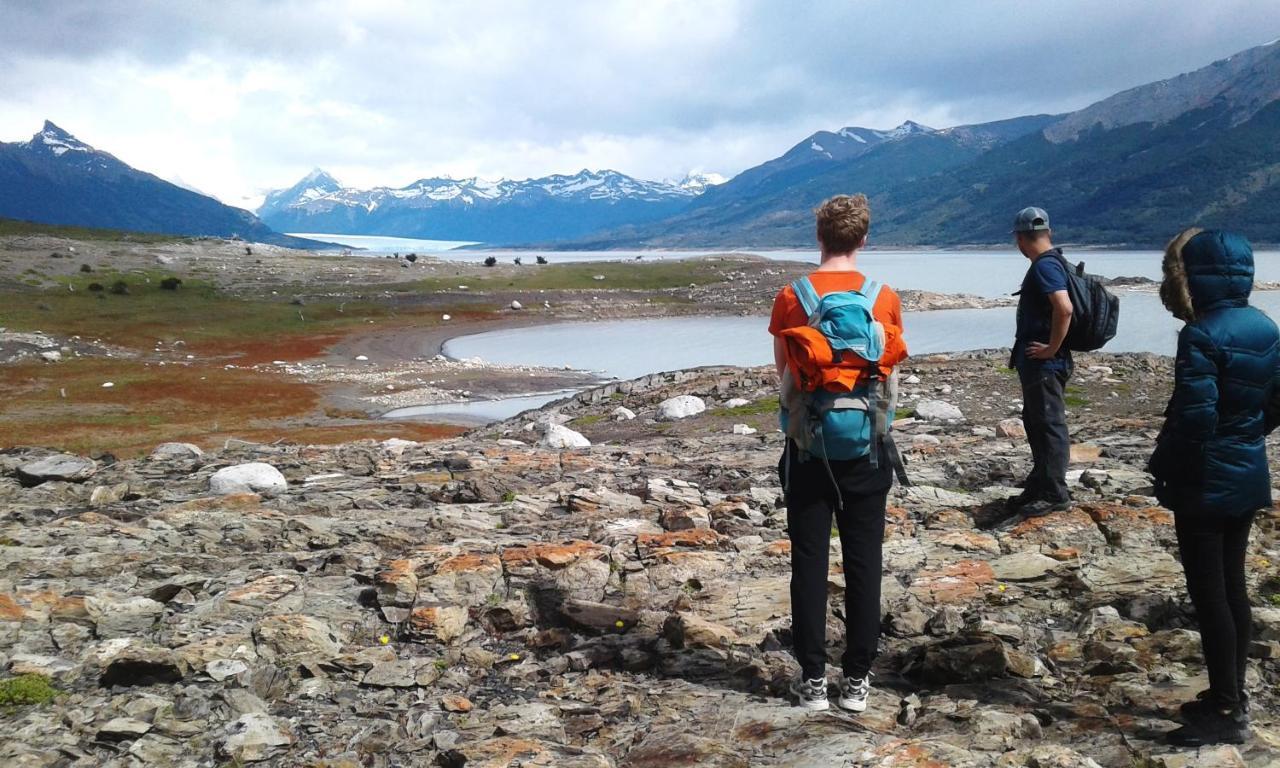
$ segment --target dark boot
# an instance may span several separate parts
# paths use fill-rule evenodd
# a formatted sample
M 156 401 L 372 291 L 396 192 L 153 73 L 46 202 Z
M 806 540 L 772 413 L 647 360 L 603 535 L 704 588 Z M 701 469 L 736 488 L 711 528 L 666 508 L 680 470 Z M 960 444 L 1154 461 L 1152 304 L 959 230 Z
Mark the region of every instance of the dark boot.
M 1196 700 L 1184 703 L 1180 706 L 1179 713 L 1184 722 L 1199 717 L 1203 711 L 1212 707 L 1210 690 L 1206 689 L 1197 694 Z M 1248 694 L 1241 687 L 1240 698 L 1240 709 L 1247 723 L 1249 720 L 1250 707 Z
M 1171 746 L 1186 747 L 1200 747 L 1205 745 L 1226 743 L 1231 744 L 1242 744 L 1247 740 L 1249 733 L 1248 719 L 1240 707 L 1224 709 L 1211 704 L 1212 699 L 1206 699 L 1199 702 L 1190 702 L 1201 706 L 1191 708 L 1192 712 L 1186 716 L 1186 725 L 1167 734 L 1166 740 Z

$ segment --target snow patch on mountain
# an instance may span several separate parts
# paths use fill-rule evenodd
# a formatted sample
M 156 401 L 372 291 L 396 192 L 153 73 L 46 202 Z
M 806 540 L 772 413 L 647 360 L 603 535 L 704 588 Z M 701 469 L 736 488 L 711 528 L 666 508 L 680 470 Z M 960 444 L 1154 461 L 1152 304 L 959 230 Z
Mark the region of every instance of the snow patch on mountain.
M 449 177 L 423 178 L 401 188 L 381 187 L 362 189 L 344 187 L 328 174 L 317 169 L 289 189 L 269 192 L 261 210 L 306 209 L 320 207 L 348 206 L 373 210 L 385 201 L 402 201 L 405 205 L 455 202 L 469 206 L 481 201 L 501 202 L 516 199 L 542 196 L 570 200 L 618 201 L 627 200 L 657 201 L 687 199 L 697 195 L 707 186 L 724 182 L 723 176 L 714 175 L 690 176 L 680 182 L 640 180 L 611 170 L 593 171 L 586 169 L 572 175 L 560 174 L 520 181 L 503 179 L 487 180 L 475 177 L 459 179 Z
M 42 147 L 56 156 L 60 157 L 68 152 L 94 152 L 93 148 L 77 139 L 50 121 L 46 120 L 42 130 L 24 145 L 30 148 Z

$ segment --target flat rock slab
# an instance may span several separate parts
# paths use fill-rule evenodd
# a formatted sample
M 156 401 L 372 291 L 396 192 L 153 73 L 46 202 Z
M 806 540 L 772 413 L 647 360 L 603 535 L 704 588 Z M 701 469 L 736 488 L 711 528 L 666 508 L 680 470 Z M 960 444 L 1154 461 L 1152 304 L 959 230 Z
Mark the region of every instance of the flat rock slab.
M 1035 552 L 1019 552 L 996 559 L 990 563 L 996 579 L 1003 581 L 1029 581 L 1038 579 L 1054 573 L 1063 567 L 1063 563 L 1045 555 Z
M 83 482 L 96 473 L 98 464 L 91 459 L 69 454 L 57 454 L 20 466 L 17 470 L 18 479 L 24 487 L 31 487 L 50 481 Z

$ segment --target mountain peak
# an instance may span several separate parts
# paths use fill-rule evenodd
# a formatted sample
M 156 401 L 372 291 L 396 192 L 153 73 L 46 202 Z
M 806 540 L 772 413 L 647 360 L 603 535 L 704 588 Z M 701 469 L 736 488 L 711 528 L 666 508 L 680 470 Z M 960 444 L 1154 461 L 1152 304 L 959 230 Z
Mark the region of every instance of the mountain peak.
M 51 152 L 56 156 L 60 156 L 69 151 L 92 152 L 93 148 L 77 139 L 69 133 L 49 120 L 45 120 L 41 131 L 32 137 L 27 146 L 36 149 L 45 149 Z
M 337 180 L 328 172 L 317 166 L 301 180 L 301 184 L 309 185 L 326 183 L 336 185 L 338 184 Z
M 895 138 L 914 134 L 931 133 L 936 132 L 933 128 L 923 125 L 911 120 L 907 120 L 893 129 L 884 133 L 887 138 Z

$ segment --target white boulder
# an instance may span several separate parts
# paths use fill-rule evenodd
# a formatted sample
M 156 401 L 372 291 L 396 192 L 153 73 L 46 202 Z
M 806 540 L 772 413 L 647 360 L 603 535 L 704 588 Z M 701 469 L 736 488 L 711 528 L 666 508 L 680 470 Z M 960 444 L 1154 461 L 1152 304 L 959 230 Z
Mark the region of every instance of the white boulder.
M 633 411 L 625 407 L 619 406 L 612 411 L 611 415 L 615 421 L 623 421 L 635 419 L 636 415 Z
M 518 300 L 513 300 L 510 304 L 510 309 L 515 310 L 519 310 L 523 309 L 523 305 Z
M 706 411 L 706 404 L 701 398 L 690 395 L 681 395 L 662 401 L 658 407 L 658 419 L 667 421 L 683 419 Z
M 745 398 L 733 398 L 725 402 L 725 407 L 730 408 L 737 408 L 749 405 L 751 401 Z
M 915 416 L 924 421 L 938 423 L 952 423 L 965 420 L 961 410 L 956 406 L 946 402 L 938 400 L 923 399 L 915 407 Z
M 559 449 L 583 448 L 591 445 L 590 441 L 583 435 L 563 425 L 552 423 L 548 423 L 539 444 L 544 447 Z
M 214 494 L 223 495 L 252 492 L 267 496 L 274 496 L 287 490 L 287 482 L 283 475 L 274 467 L 268 464 L 259 462 L 252 462 L 223 468 L 214 473 L 210 479 L 210 489 Z
M 755 434 L 757 430 L 745 424 L 736 424 L 731 428 L 734 435 L 750 435 Z

